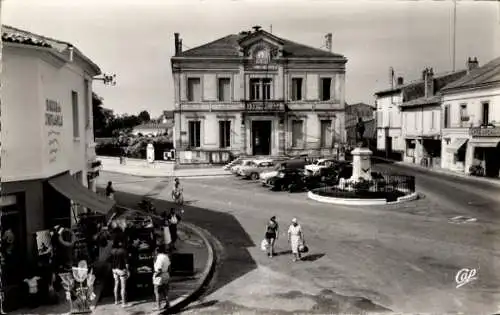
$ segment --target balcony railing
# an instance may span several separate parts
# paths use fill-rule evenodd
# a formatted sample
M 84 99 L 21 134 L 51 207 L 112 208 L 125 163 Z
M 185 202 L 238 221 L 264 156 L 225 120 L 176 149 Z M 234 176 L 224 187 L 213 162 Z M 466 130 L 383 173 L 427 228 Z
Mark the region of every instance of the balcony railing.
M 244 100 L 245 106 L 245 112 L 250 113 L 284 113 L 286 110 L 285 100 Z
M 500 137 L 500 128 L 490 127 L 473 127 L 469 129 L 469 134 L 473 137 Z

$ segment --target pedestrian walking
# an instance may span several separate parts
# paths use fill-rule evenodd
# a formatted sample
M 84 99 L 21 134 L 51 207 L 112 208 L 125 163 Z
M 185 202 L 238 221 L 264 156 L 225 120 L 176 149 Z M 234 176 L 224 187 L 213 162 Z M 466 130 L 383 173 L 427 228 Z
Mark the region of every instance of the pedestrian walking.
M 113 182 L 109 181 L 107 186 L 105 190 L 106 197 L 110 199 L 114 200 L 114 195 L 115 191 L 112 185 L 112 183 Z
M 293 255 L 293 260 L 294 262 L 301 259 L 301 254 L 299 250 L 299 247 L 304 244 L 304 237 L 302 229 L 298 222 L 296 218 L 292 218 L 292 223 L 290 226 L 288 230 L 288 240 L 291 246 L 292 251 Z
M 174 250 L 176 249 L 175 244 L 178 238 L 177 228 L 178 224 L 181 219 L 179 215 L 176 214 L 175 208 L 171 208 L 170 212 L 167 217 L 168 222 L 168 226 L 171 238 L 171 249 Z
M 129 276 L 128 254 L 124 247 L 124 242 L 119 238 L 115 238 L 112 247 L 109 259 L 110 259 L 112 271 L 114 279 L 114 292 L 115 304 L 119 304 L 119 292 L 120 290 L 121 300 L 122 306 L 126 307 L 126 282 Z
M 180 182 L 178 178 L 175 178 L 174 183 L 174 187 L 172 191 L 172 197 L 182 214 L 184 212 L 183 207 L 184 198 L 183 197 L 183 189 L 180 184 Z
M 267 224 L 266 228 L 265 237 L 266 240 L 268 245 L 267 247 L 268 251 L 268 256 L 272 258 L 274 254 L 274 246 L 279 234 L 279 226 L 276 219 L 276 216 L 272 216 Z
M 162 294 L 165 300 L 165 304 L 164 309 L 168 309 L 169 305 L 168 295 L 169 287 L 170 274 L 171 262 L 169 257 L 167 254 L 167 248 L 164 244 L 157 247 L 157 255 L 155 259 L 154 266 L 153 282 L 154 288 L 154 292 L 158 311 L 162 309 L 161 306 Z

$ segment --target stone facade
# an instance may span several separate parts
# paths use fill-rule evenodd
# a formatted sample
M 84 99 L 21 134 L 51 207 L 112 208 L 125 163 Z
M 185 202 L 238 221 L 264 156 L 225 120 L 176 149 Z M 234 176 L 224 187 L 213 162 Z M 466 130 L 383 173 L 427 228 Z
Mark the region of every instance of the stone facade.
M 180 163 L 221 163 L 232 155 L 263 155 L 276 156 L 308 153 L 330 155 L 338 145 L 345 143 L 345 100 L 344 95 L 346 59 L 340 55 L 287 41 L 267 32 L 258 29 L 253 32 L 243 32 L 238 35 L 230 35 L 202 46 L 183 52 L 178 44 L 181 40 L 176 35 L 176 56 L 172 57 L 175 94 L 175 145 Z

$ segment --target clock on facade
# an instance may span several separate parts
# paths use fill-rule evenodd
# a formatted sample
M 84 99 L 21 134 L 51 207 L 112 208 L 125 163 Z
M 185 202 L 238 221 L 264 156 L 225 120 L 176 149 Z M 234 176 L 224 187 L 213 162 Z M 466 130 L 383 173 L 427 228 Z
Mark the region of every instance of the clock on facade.
M 259 49 L 255 54 L 255 63 L 258 64 L 268 64 L 270 61 L 270 55 L 267 49 Z

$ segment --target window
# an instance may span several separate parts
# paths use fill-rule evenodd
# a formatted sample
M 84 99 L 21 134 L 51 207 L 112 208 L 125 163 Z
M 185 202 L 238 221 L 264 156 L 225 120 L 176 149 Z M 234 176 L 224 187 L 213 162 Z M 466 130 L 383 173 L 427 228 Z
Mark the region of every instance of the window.
M 230 79 L 228 78 L 219 78 L 218 85 L 218 100 L 221 101 L 230 101 L 231 95 L 230 83 Z
M 466 125 L 469 119 L 469 118 L 467 114 L 467 104 L 460 104 L 460 126 L 463 127 Z
M 260 83 L 260 79 L 250 79 L 250 99 L 253 100 L 259 100 L 260 98 L 260 88 L 261 84 Z
M 188 92 L 187 90 L 188 96 L 187 94 L 188 101 L 194 102 L 198 102 L 201 101 L 201 83 L 200 78 L 188 78 Z
M 413 157 L 415 152 L 416 145 L 415 140 L 406 139 L 406 156 L 411 157 Z
M 332 121 L 330 120 L 321 120 L 321 126 L 320 141 L 320 145 L 323 149 L 324 148 L 328 147 L 329 142 L 332 137 L 331 127 Z
M 90 112 L 90 106 L 92 106 L 91 102 L 89 100 L 89 93 L 91 93 L 91 92 L 89 88 L 89 82 L 88 80 L 84 80 L 84 95 L 85 113 L 85 117 L 86 125 L 85 123 L 86 128 L 89 128 L 90 126 L 91 117 Z
M 330 78 L 322 78 L 321 81 L 321 99 L 322 101 L 326 101 L 331 99 L 331 83 L 332 79 Z
M 189 124 L 189 145 L 190 147 L 199 148 L 201 145 L 200 141 L 201 133 L 201 122 L 199 121 L 190 121 Z
M 231 136 L 230 138 L 231 132 L 231 122 L 229 121 L 219 121 L 219 147 L 222 148 L 227 148 L 231 146 L 230 142 Z
M 486 102 L 482 103 L 482 124 L 485 125 L 489 124 L 489 102 Z
M 302 78 L 292 78 L 292 88 L 291 93 L 292 93 L 291 97 L 292 101 L 297 101 L 302 100 L 302 82 L 303 82 Z
M 303 121 L 301 120 L 296 120 L 292 121 L 292 147 L 298 147 L 302 145 L 303 135 Z
M 449 128 L 450 120 L 450 107 L 449 105 L 445 105 L 444 110 L 444 128 Z
M 254 79 L 250 79 L 250 100 L 270 100 L 271 98 L 271 90 L 272 80 L 268 78 L 262 78 L 264 79 L 256 78 L 252 78 Z
M 79 122 L 78 103 L 78 94 L 75 90 L 71 92 L 72 100 L 72 107 L 73 127 L 73 137 L 78 139 L 80 135 L 79 130 Z

